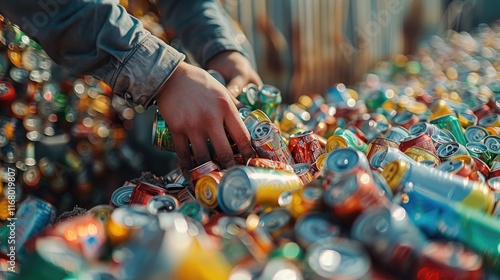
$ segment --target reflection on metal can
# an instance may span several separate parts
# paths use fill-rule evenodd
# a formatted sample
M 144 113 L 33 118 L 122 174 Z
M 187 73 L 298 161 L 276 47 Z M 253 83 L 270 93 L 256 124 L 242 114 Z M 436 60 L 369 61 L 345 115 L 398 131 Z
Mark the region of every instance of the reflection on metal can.
M 242 92 L 238 95 L 237 99 L 245 106 L 251 108 L 253 108 L 256 100 L 257 100 L 257 95 L 259 91 L 258 86 L 252 83 L 251 83 L 242 88 Z
M 243 166 L 238 166 L 227 170 L 218 187 L 217 196 L 219 205 L 224 212 L 231 215 L 236 215 L 244 213 L 255 205 L 278 205 L 279 197 L 283 192 L 296 190 L 302 187 L 302 183 L 299 177 L 295 174 L 288 171 L 282 171 L 255 167 Z
M 292 155 L 297 163 L 307 163 L 311 164 L 315 162 L 318 157 L 322 154 L 322 149 L 318 139 L 315 134 L 311 131 L 304 132 L 290 135 L 288 147 Z
M 221 180 L 224 174 L 224 171 L 213 171 L 203 176 L 198 179 L 195 185 L 195 196 L 198 202 L 204 207 L 209 209 L 213 209 L 218 206 L 217 197 L 217 187 Z
M 291 227 L 292 216 L 289 210 L 284 208 L 276 208 L 264 214 L 259 217 L 260 220 L 258 226 L 268 232 L 272 236 L 276 238 L 281 234 L 289 230 Z
M 395 142 L 399 145 L 401 140 L 402 140 L 411 134 L 410 133 L 406 128 L 405 128 L 401 126 L 393 126 L 388 132 L 385 136 L 385 138 L 391 140 Z
M 278 106 L 282 103 L 282 98 L 280 90 L 273 86 L 269 85 L 263 85 L 259 91 L 257 95 L 257 100 L 255 101 L 254 108 L 262 110 L 273 122 L 275 118 Z
M 166 190 L 160 187 L 144 182 L 140 182 L 133 190 L 133 191 L 130 198 L 129 205 L 137 204 L 141 205 L 146 206 L 150 199 L 155 196 L 158 195 L 164 195 L 166 194 Z
M 402 275 L 410 273 L 419 252 L 427 242 L 425 237 L 422 233 L 413 223 L 406 214 L 405 209 L 397 205 L 393 205 L 389 208 L 371 208 L 356 219 L 352 227 L 351 232 L 352 237 L 365 245 L 373 255 L 375 260 L 384 266 L 392 269 Z
M 375 138 L 368 146 L 367 153 L 366 151 L 366 156 L 369 162 L 371 162 L 371 160 L 374 154 L 375 154 L 381 149 L 385 147 L 395 148 L 399 148 L 399 145 L 395 142 L 391 140 L 384 138 Z
M 202 176 L 211 172 L 216 171 L 220 171 L 220 170 L 219 166 L 212 161 L 208 161 L 190 170 L 190 176 L 193 183 L 194 183 Z
M 294 228 L 296 239 L 299 244 L 302 248 L 307 248 L 313 243 L 318 240 L 323 239 L 329 237 L 338 237 L 341 233 L 341 229 L 339 224 L 332 220 L 331 216 L 324 213 L 316 212 L 311 212 L 306 214 L 299 217 L 295 224 Z
M 450 160 L 443 163 L 436 167 L 437 170 L 439 170 L 463 177 L 468 178 L 472 180 L 477 181 L 479 180 L 477 173 L 473 171 L 469 165 L 462 161 L 458 160 Z
M 87 212 L 99 220 L 99 221 L 104 224 L 108 222 L 114 209 L 114 208 L 109 205 L 96 205 Z
M 441 162 L 439 158 L 436 154 L 432 153 L 431 152 L 420 147 L 411 147 L 405 151 L 404 154 L 405 154 L 417 162 L 421 163 L 426 161 L 426 165 L 430 165 L 430 166 L 434 167 L 440 164 Z
M 392 122 L 396 125 L 401 126 L 408 130 L 419 121 L 419 120 L 418 116 L 414 114 L 407 111 L 405 111 L 397 114 L 393 117 Z
M 306 163 L 297 163 L 299 164 L 295 164 L 292 166 L 295 174 L 299 177 L 304 185 L 306 185 L 314 180 L 312 173 L 310 172 L 311 166 L 310 164 Z
M 487 164 L 489 164 L 491 160 L 491 156 L 486 145 L 476 142 L 469 142 L 471 143 L 467 143 L 466 147 L 469 152 L 471 156 L 478 158 L 485 162 Z
M 483 140 L 484 145 L 487 147 L 488 152 L 489 152 L 492 154 L 500 154 L 500 137 L 496 136 L 486 136 Z
M 475 142 L 482 142 L 483 139 L 489 135 L 489 133 L 483 127 L 477 126 L 469 126 L 465 131 L 464 135 L 468 143 Z
M 414 189 L 417 188 L 451 201 L 461 203 L 470 207 L 487 213 L 491 213 L 494 201 L 493 195 L 486 185 L 476 181 L 466 180 L 458 176 L 453 175 L 449 173 L 444 173 L 435 169 L 427 167 L 423 165 L 411 165 L 399 160 L 392 162 L 385 167 L 382 174 L 392 189 L 396 189 L 401 188 L 401 185 L 407 185 L 411 184 Z
M 437 152 L 437 154 L 442 161 L 445 161 L 454 156 L 463 155 L 469 155 L 469 153 L 465 146 L 457 142 L 448 142 L 450 143 L 445 143 L 438 147 Z
M 178 200 L 174 196 L 167 194 L 163 195 L 157 195 L 151 198 L 147 204 L 146 208 L 152 215 L 156 215 L 160 212 L 173 212 L 179 209 L 180 208 L 180 204 Z
M 269 122 L 264 121 L 258 124 L 251 133 L 252 143 L 256 151 L 259 156 L 265 158 L 286 163 L 290 165 L 294 165 L 294 161 L 288 148 L 284 141 L 280 135 L 278 130 L 276 126 Z
M 296 219 L 300 216 L 308 212 L 321 209 L 323 205 L 323 199 L 324 189 L 320 186 L 308 186 L 292 192 L 288 191 L 281 194 L 279 198 L 279 206 L 289 209 L 294 219 Z
M 423 133 L 427 134 L 428 136 L 437 135 L 441 133 L 440 129 L 436 126 L 432 124 L 425 122 L 421 122 L 414 124 L 409 130 L 409 134 L 416 135 Z
M 364 142 L 351 131 L 346 129 L 337 128 L 334 133 L 334 135 L 329 137 L 325 148 L 327 153 L 332 151 L 338 148 L 352 148 L 360 151 L 365 153 L 369 146 Z
M 304 262 L 306 272 L 310 279 L 356 279 L 365 280 L 370 279 L 371 264 L 369 256 L 361 244 L 353 240 L 342 238 L 326 238 L 313 243 L 306 254 Z M 331 262 L 335 259 L 335 263 Z
M 330 207 L 335 216 L 349 223 L 353 223 L 354 219 L 370 207 L 375 206 L 383 207 L 390 204 L 384 192 L 380 192 L 376 186 L 373 178 L 370 173 L 359 171 L 360 172 L 344 174 L 339 180 L 331 181 L 327 176 L 323 182 L 326 190 L 324 196 L 325 204 Z
M 244 123 L 250 133 L 252 133 L 252 132 L 257 125 L 261 122 L 262 122 L 266 121 L 271 123 L 271 121 L 267 115 L 263 112 L 258 109 L 253 111 L 245 118 Z
M 486 115 L 482 118 L 479 120 L 478 125 L 484 127 L 499 127 L 500 125 L 500 114 L 496 113 L 492 113 Z
M 283 162 L 277 161 L 272 160 L 264 158 L 251 158 L 247 161 L 246 165 L 249 166 L 259 167 L 272 169 L 277 170 L 284 170 L 293 172 L 293 167 L 288 164 Z
M 341 148 L 329 153 L 325 160 L 323 171 L 324 169 L 325 179 L 327 177 L 334 181 L 347 174 L 362 172 L 370 172 L 370 167 L 367 159 L 365 155 L 358 151 L 348 148 Z
M 423 248 L 417 262 L 416 279 L 427 279 L 431 278 L 442 279 L 473 280 L 478 280 L 483 279 L 482 267 L 483 263 L 481 256 L 470 250 L 465 248 L 462 244 L 456 242 L 442 241 L 431 241 Z
M 426 134 L 422 132 L 419 134 L 410 136 L 401 141 L 399 147 L 402 152 L 404 152 L 410 148 L 411 147 L 419 147 L 432 153 L 437 155 L 437 152 L 435 148 L 434 143 L 430 137 Z
M 110 205 L 116 208 L 122 207 L 129 204 L 132 194 L 134 190 L 134 186 L 123 186 L 118 188 L 112 193 L 110 201 Z
M 442 129 L 446 129 L 450 131 L 453 135 L 458 143 L 465 145 L 467 142 L 463 133 L 462 128 L 459 123 L 457 118 L 455 115 L 449 114 L 451 115 L 445 115 L 434 119 L 430 121 L 430 123 L 436 125 L 438 128 Z

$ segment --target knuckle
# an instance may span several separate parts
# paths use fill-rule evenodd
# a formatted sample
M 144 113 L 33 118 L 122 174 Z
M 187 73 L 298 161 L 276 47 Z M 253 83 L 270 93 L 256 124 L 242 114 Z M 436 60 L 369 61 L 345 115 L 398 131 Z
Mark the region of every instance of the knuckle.
M 218 154 L 218 156 L 219 160 L 222 164 L 226 166 L 232 164 L 230 163 L 234 162 L 234 158 L 232 153 L 228 151 L 225 151 Z

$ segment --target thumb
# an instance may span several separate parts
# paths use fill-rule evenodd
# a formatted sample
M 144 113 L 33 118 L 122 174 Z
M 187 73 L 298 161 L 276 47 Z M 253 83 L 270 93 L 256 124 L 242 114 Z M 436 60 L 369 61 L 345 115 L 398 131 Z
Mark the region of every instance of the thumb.
M 241 92 L 243 87 L 245 86 L 245 82 L 243 78 L 243 77 L 238 75 L 229 81 L 226 87 L 230 93 L 233 97 L 237 97 Z

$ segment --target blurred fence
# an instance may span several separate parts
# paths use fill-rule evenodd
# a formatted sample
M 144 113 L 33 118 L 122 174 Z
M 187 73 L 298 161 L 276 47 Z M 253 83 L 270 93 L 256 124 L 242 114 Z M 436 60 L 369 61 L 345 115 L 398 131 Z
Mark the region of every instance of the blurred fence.
M 417 44 L 421 35 L 431 29 L 438 26 L 442 16 L 442 2 L 431 0 L 294 0 L 224 0 L 220 2 L 231 16 L 238 22 L 255 50 L 258 69 L 265 83 L 276 85 L 282 90 L 287 101 L 291 101 L 299 95 L 313 92 L 322 93 L 335 82 L 354 83 L 377 61 L 395 53 L 410 52 Z

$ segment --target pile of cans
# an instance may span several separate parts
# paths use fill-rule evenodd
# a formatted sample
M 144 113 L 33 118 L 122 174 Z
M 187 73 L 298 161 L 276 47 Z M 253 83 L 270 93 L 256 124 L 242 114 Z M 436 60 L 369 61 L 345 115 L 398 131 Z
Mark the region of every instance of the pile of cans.
M 249 132 L 257 157 L 244 162 L 234 144 L 233 149 L 237 165 L 225 170 L 221 169 L 216 157 L 190 171 L 190 178 L 184 178 L 179 168 L 154 180 L 160 183 L 143 182 L 136 183 L 126 182 L 113 193 L 109 205 L 97 205 L 85 214 L 53 224 L 56 209 L 44 200 L 31 196 L 20 203 L 17 213 L 16 241 L 19 279 L 493 279 L 500 274 L 500 131 L 500 85 L 497 81 L 500 65 L 496 54 L 500 49 L 500 28 L 481 26 L 476 34 L 450 32 L 445 40 L 436 36 L 412 58 L 398 55 L 389 61 L 380 62 L 355 91 L 342 84 L 335 85 L 322 96 L 316 95 L 302 96 L 294 105 L 281 104 L 281 91 L 270 85 L 245 87 L 238 98 L 246 106 L 238 111 Z M 153 134 L 153 145 L 161 149 L 173 150 L 174 144 L 166 122 L 157 114 Z M 10 229 L 7 223 L 1 229 L 0 250 L 4 266 L 8 266 L 11 247 L 7 245 Z
M 127 106 L 125 100 L 112 96 L 110 88 L 104 83 L 89 76 L 76 77 L 65 72 L 51 61 L 39 45 L 18 28 L 0 15 L 0 166 L 1 170 L 0 193 L 5 192 L 9 168 L 16 169 L 16 198 L 21 199 L 24 193 L 33 193 L 63 209 L 71 209 L 75 203 L 82 205 L 90 204 L 95 191 L 93 182 L 103 179 L 108 172 L 118 170 L 123 159 L 122 151 L 126 130 L 130 126 L 136 110 Z M 6 205 L 6 198 L 0 194 L 0 205 Z M 1 210 L 0 220 L 6 220 L 6 211 Z

